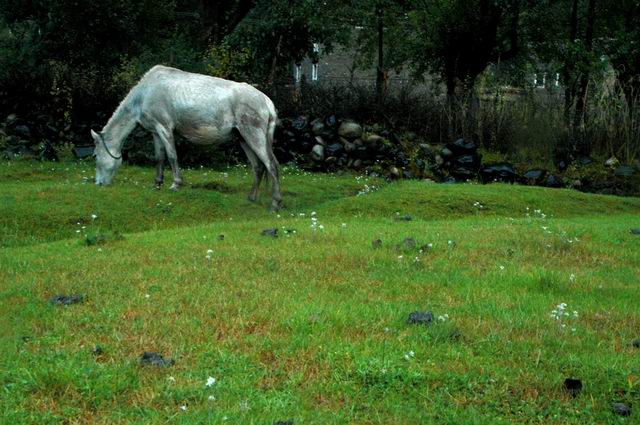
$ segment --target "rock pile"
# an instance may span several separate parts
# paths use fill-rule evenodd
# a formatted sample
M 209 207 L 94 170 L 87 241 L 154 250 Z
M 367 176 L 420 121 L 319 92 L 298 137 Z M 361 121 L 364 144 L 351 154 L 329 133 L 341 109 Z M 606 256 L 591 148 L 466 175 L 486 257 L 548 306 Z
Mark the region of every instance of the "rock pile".
M 640 195 L 640 161 L 630 164 L 622 164 L 615 156 L 599 162 L 588 156 L 561 152 L 555 152 L 556 169 L 527 168 L 504 162 L 482 163 L 478 138 L 460 139 L 444 144 L 427 143 L 412 132 L 400 132 L 387 129 L 377 124 L 367 125 L 332 115 L 327 117 L 311 119 L 305 116 L 281 119 L 276 130 L 274 152 L 281 164 L 293 163 L 302 168 L 319 172 L 349 170 L 375 177 L 383 177 L 391 180 L 405 178 L 426 178 L 447 183 L 475 180 L 485 183 L 502 182 L 551 187 L 568 187 L 583 191 L 620 195 Z M 0 156 L 9 159 L 23 157 L 45 160 L 58 159 L 54 147 L 67 143 L 74 144 L 73 154 L 78 158 L 90 156 L 94 149 L 88 136 L 90 128 L 99 128 L 107 119 L 106 114 L 97 114 L 94 120 L 59 128 L 51 116 L 43 115 L 28 120 L 11 113 L 0 124 Z M 214 149 L 197 147 L 176 136 L 176 146 L 183 165 L 212 165 L 237 160 L 246 160 L 237 142 L 231 141 Z M 153 148 L 149 134 L 140 128 L 136 128 L 125 143 L 123 155 L 126 162 L 141 165 L 155 164 Z
M 299 117 L 292 120 L 283 120 L 276 135 L 277 142 L 274 146 L 274 152 L 281 162 L 286 163 L 292 161 L 305 168 L 317 171 L 333 171 L 344 168 L 373 173 L 391 178 L 412 177 L 400 137 L 383 130 L 379 134 L 371 129 L 367 132 L 360 123 L 350 120 L 339 121 L 334 115 L 323 119 L 318 118 L 310 121 L 307 117 Z

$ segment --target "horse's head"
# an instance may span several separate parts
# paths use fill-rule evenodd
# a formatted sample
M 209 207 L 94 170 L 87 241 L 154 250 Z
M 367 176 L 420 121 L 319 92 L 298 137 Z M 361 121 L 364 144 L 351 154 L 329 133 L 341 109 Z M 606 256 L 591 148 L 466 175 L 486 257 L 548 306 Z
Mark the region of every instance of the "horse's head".
M 115 156 L 114 153 L 109 150 L 102 134 L 99 134 L 91 130 L 91 134 L 94 140 L 96 146 L 94 150 L 94 156 L 96 159 L 96 177 L 95 182 L 99 185 L 107 185 L 112 183 L 115 173 L 122 163 L 122 155 Z

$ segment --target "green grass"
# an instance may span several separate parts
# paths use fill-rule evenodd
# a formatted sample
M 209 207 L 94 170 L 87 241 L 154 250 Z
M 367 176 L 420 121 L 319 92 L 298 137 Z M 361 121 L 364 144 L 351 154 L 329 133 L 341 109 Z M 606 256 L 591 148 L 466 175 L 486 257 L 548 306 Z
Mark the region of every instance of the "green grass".
M 245 200 L 252 181 L 246 169 L 184 171 L 187 184 L 180 192 L 152 190 L 153 170 L 123 166 L 113 186 L 100 188 L 82 180 L 94 172 L 89 164 L 0 163 L 0 423 L 143 424 L 249 423 L 268 424 L 293 418 L 295 424 L 392 423 L 450 424 L 569 423 L 573 424 L 638 423 L 640 403 L 640 351 L 629 344 L 640 335 L 640 237 L 631 235 L 628 229 L 640 226 L 640 199 L 589 195 L 571 191 L 507 185 L 440 185 L 418 181 L 391 183 L 367 180 L 380 189 L 357 197 L 366 182 L 353 175 L 316 175 L 285 169 L 282 182 L 287 210 L 268 213 L 269 195 L 263 190 L 257 205 Z M 140 367 L 137 360 L 143 351 L 157 351 L 176 360 L 170 368 Z M 408 314 L 416 309 L 450 317 L 426 327 L 405 324 Z M 86 303 L 62 307 L 47 304 L 54 294 L 86 294 Z M 574 399 L 561 386 L 566 377 L 582 378 L 584 391 Z M 630 418 L 614 417 L 609 406 L 616 401 L 631 403 L 635 410 Z M 404 237 L 413 237 L 418 245 L 433 244 L 426 252 L 397 250 Z M 579 315 L 558 321 L 549 315 L 560 302 Z M 296 229 L 296 233 L 273 238 L 259 234 L 268 227 Z M 312 211 L 324 230 L 310 228 Z M 95 344 L 104 348 L 101 357 L 91 354 Z M 209 375 L 218 380 L 210 389 L 204 386 Z M 384 243 L 376 250 L 370 243 L 379 237 Z M 411 222 L 396 219 L 410 213 Z

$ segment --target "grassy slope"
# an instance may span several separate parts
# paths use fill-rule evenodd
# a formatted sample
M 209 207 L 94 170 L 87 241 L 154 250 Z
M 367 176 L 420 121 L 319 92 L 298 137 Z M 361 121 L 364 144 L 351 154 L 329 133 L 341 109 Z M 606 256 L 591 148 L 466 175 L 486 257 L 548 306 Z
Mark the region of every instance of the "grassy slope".
M 640 335 L 640 238 L 629 235 L 629 227 L 640 227 L 640 200 L 588 195 L 570 191 L 498 185 L 438 185 L 419 182 L 390 183 L 375 193 L 354 197 L 364 184 L 351 176 L 338 177 L 287 172 L 283 180 L 288 210 L 277 216 L 266 211 L 268 198 L 264 192 L 259 206 L 244 201 L 251 180 L 241 168 L 223 173 L 196 169 L 185 173 L 190 184 L 206 184 L 219 190 L 187 188 L 177 193 L 150 190 L 153 170 L 125 167 L 112 188 L 97 188 L 81 181 L 93 171 L 87 165 L 0 163 L 0 327 L 2 334 L 0 376 L 3 423 L 53 423 L 64 417 L 71 423 L 223 423 L 268 423 L 293 417 L 296 423 L 601 423 L 616 421 L 631 423 L 639 417 L 615 418 L 608 409 L 613 400 L 640 405 L 640 353 L 628 344 Z M 175 367 L 156 370 L 138 367 L 136 358 L 144 351 L 159 351 L 177 359 Z M 451 319 L 425 328 L 405 325 L 409 311 L 428 310 Z M 55 293 L 87 293 L 89 302 L 61 309 L 45 303 Z M 398 252 L 393 246 L 407 236 L 435 246 L 426 254 Z M 84 246 L 83 234 L 125 232 L 125 239 L 98 246 Z M 564 327 L 548 315 L 562 301 L 579 314 Z M 562 381 L 571 375 L 583 379 L 584 393 L 574 400 L 562 391 Z M 299 229 L 294 236 L 274 239 L 260 236 L 261 229 L 275 226 Z M 309 228 L 311 210 L 326 230 L 314 232 Z M 90 353 L 96 343 L 106 352 L 96 360 Z M 413 215 L 413 222 L 395 221 L 396 213 Z M 383 248 L 372 250 L 371 239 L 382 238 Z M 204 388 L 208 375 L 219 380 L 212 388 Z M 455 329 L 462 334 L 457 340 L 448 337 Z M 214 249 L 212 261 L 205 259 L 207 249 Z

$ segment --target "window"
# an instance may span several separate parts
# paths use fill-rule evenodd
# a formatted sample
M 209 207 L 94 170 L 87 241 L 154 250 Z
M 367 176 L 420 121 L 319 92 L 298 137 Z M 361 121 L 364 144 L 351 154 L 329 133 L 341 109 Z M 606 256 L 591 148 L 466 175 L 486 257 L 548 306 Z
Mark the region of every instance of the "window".
M 295 64 L 294 67 L 294 79 L 296 83 L 299 83 L 301 80 L 301 65 L 299 64 Z
M 318 55 L 320 51 L 320 47 L 319 43 L 313 43 L 313 49 L 314 55 L 311 72 L 311 80 L 314 81 L 318 81 Z

